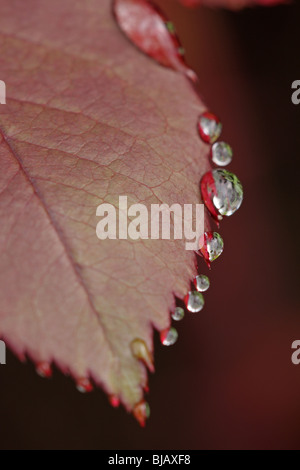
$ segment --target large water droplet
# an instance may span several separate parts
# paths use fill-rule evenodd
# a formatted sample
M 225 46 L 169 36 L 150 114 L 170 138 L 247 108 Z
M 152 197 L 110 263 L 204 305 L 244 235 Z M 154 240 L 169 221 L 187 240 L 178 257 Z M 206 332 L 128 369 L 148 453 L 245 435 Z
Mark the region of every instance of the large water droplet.
M 188 310 L 193 313 L 197 313 L 201 311 L 203 309 L 204 305 L 205 304 L 203 295 L 199 292 L 195 291 L 190 291 L 185 298 L 185 302 L 187 309 Z
M 177 342 L 178 338 L 178 334 L 177 330 L 173 327 L 170 328 L 170 329 L 162 331 L 160 337 L 161 337 L 161 341 L 164 346 L 171 346 L 175 344 Z
M 146 344 L 142 339 L 138 338 L 134 340 L 133 340 L 131 344 L 131 349 L 132 353 L 135 358 L 144 362 L 144 363 L 152 373 L 154 370 L 153 357 Z
M 52 370 L 51 365 L 47 362 L 41 362 L 36 364 L 36 371 L 39 376 L 43 378 L 50 378 L 52 375 Z
M 210 285 L 210 281 L 208 277 L 204 275 L 198 275 L 194 280 L 194 284 L 198 292 L 205 292 L 209 289 Z
M 93 391 L 93 386 L 89 379 L 85 378 L 82 378 L 77 381 L 76 386 L 77 390 L 82 393 L 89 393 Z
M 222 130 L 222 124 L 218 118 L 213 114 L 209 112 L 204 112 L 199 118 L 198 124 L 198 128 L 200 136 L 205 143 L 213 144 L 220 137 Z
M 185 315 L 184 309 L 180 307 L 176 307 L 172 315 L 172 319 L 175 321 L 179 321 L 183 320 L 183 319 Z
M 211 262 L 215 261 L 222 253 L 224 249 L 224 243 L 222 238 L 219 233 L 215 232 L 205 232 L 203 236 L 200 239 L 199 244 L 200 248 L 199 252 L 204 258 L 208 266 L 210 267 Z
M 216 169 L 206 173 L 203 177 L 200 185 L 202 198 L 207 208 L 216 221 L 222 220 L 222 216 L 230 216 L 236 212 L 241 206 L 243 199 L 243 188 L 238 178 L 234 174 L 222 169 Z
M 212 147 L 211 153 L 212 159 L 212 160 L 216 165 L 221 166 L 226 166 L 230 164 L 232 160 L 233 156 L 233 152 L 231 146 L 225 142 L 216 142 Z

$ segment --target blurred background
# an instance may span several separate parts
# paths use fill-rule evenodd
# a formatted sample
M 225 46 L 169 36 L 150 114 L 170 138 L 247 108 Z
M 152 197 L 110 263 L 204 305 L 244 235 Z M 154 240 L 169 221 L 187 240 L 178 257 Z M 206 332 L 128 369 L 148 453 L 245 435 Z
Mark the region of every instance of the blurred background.
M 224 126 L 223 139 L 232 145 L 235 157 L 230 167 L 243 181 L 246 197 L 241 211 L 222 224 L 220 232 L 225 240 L 225 252 L 214 265 L 210 275 L 212 286 L 206 297 L 206 308 L 200 316 L 189 315 L 178 327 L 181 338 L 173 348 L 163 348 L 156 337 L 156 373 L 150 380 L 149 402 L 152 409 L 152 415 L 145 430 L 140 429 L 136 422 L 121 409 L 116 411 L 110 407 L 104 394 L 99 390 L 89 395 L 82 395 L 77 392 L 72 381 L 56 371 L 52 380 L 44 380 L 38 377 L 32 364 L 23 365 L 9 352 L 6 367 L 1 367 L 0 402 L 0 449 L 11 449 L 186 449 L 300 449 L 300 366 L 291 364 L 292 342 L 300 338 L 298 217 L 299 209 L 299 189 L 300 107 L 291 103 L 291 83 L 300 78 L 299 62 L 300 42 L 299 28 L 300 4 L 269 8 L 255 8 L 237 12 L 203 9 L 189 10 L 170 0 L 158 0 L 175 24 L 186 51 L 188 62 L 196 71 L 200 79 L 199 89 L 210 109 L 221 117 Z M 207 269 L 202 261 L 202 272 L 207 273 Z

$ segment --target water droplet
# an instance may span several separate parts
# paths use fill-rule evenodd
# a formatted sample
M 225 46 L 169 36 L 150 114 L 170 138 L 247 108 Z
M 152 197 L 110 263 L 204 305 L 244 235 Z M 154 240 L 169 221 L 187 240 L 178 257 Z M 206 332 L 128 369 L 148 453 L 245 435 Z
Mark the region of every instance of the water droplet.
M 203 295 L 199 292 L 195 291 L 190 291 L 185 298 L 185 302 L 187 309 L 188 310 L 193 313 L 197 313 L 201 311 L 203 309 L 204 305 L 205 304 Z
M 198 124 L 198 128 L 200 136 L 205 143 L 213 144 L 220 136 L 222 131 L 222 124 L 218 118 L 213 114 L 209 112 L 204 112 L 199 118 Z
M 176 34 L 176 31 L 174 23 L 170 21 L 168 21 L 164 24 L 166 24 L 167 30 L 170 32 L 168 33 L 175 34 Z
M 224 243 L 222 238 L 219 233 L 215 232 L 205 232 L 203 236 L 201 237 L 199 242 L 200 248 L 199 252 L 204 258 L 208 266 L 210 267 L 211 262 L 215 261 L 222 253 L 224 249 Z
M 216 142 L 212 147 L 211 153 L 212 159 L 212 160 L 216 165 L 221 166 L 226 166 L 230 164 L 232 160 L 233 156 L 233 152 L 231 146 L 225 142 Z
M 162 331 L 160 337 L 161 337 L 161 341 L 164 346 L 171 346 L 175 344 L 177 342 L 178 338 L 178 334 L 177 330 L 173 327 L 170 327 L 172 328 Z
M 144 400 L 139 403 L 133 408 L 133 414 L 141 426 L 141 427 L 145 427 L 146 421 L 150 416 L 150 408 L 149 404 L 145 401 Z
M 198 292 L 205 292 L 209 289 L 210 285 L 210 281 L 208 277 L 204 275 L 198 275 L 194 280 L 194 284 Z
M 222 169 L 216 169 L 206 173 L 203 177 L 200 185 L 202 198 L 207 208 L 216 221 L 222 220 L 222 216 L 230 216 L 236 212 L 241 206 L 243 199 L 243 188 L 238 178 L 234 174 Z
M 52 377 L 52 370 L 51 365 L 47 362 L 41 362 L 36 364 L 36 371 L 39 376 L 43 378 L 48 378 Z
M 179 321 L 183 320 L 183 319 L 185 315 L 184 309 L 180 307 L 176 307 L 172 315 L 172 319 L 175 321 Z
M 77 381 L 76 386 L 77 390 L 82 393 L 89 393 L 93 391 L 93 386 L 90 381 L 90 380 L 86 378 L 82 378 Z
M 137 359 L 142 361 L 148 368 L 151 372 L 155 372 L 154 371 L 153 357 L 146 344 L 142 339 L 138 338 L 134 340 L 133 340 L 131 344 L 131 349 L 133 356 Z
M 120 400 L 118 396 L 116 395 L 110 395 L 109 397 L 109 401 L 112 407 L 117 408 L 118 408 L 120 404 Z

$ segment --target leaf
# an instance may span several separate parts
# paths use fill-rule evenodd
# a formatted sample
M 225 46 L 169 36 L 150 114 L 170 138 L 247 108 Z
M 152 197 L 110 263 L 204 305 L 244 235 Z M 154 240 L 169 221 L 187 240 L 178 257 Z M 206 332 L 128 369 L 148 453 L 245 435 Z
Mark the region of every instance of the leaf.
M 185 62 L 184 57 L 184 51 L 175 31 L 173 23 L 167 19 L 161 10 L 151 2 L 144 0 L 114 0 L 114 12 L 119 25 L 122 30 L 131 41 L 145 53 L 156 60 L 161 64 L 183 73 L 187 75 L 192 81 L 196 82 L 197 78 L 195 72 L 190 69 Z
M 285 3 L 290 3 L 290 0 L 178 0 L 183 4 L 189 7 L 196 7 L 202 5 L 213 7 L 225 7 L 234 10 L 239 10 L 246 7 L 255 6 L 272 6 Z
M 153 329 L 164 330 L 170 326 L 170 312 L 175 306 L 175 296 L 183 299 L 196 272 L 195 255 L 184 248 L 184 241 L 142 240 L 99 240 L 96 236 L 96 207 L 104 202 L 116 205 L 120 195 L 128 195 L 128 203 L 200 203 L 199 180 L 209 168 L 208 148 L 197 136 L 196 121 L 204 106 L 184 75 L 161 66 L 135 49 L 119 30 L 112 16 L 110 0 L 51 0 L 0 0 L 0 74 L 7 87 L 7 105 L 0 105 L 0 247 L 0 334 L 20 358 L 26 354 L 49 376 L 48 363 L 55 362 L 62 371 L 71 373 L 81 388 L 89 389 L 87 377 L 103 388 L 116 405 L 119 399 L 129 411 L 139 408 L 147 382 L 146 367 L 133 356 L 130 344 L 139 337 L 146 344 L 150 359 L 153 352 Z

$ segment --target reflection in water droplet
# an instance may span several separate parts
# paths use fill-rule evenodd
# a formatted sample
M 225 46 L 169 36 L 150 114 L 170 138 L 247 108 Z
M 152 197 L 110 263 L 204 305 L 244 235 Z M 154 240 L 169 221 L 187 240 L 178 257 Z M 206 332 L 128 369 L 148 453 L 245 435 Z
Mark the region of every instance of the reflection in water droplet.
M 185 298 L 185 302 L 187 309 L 188 310 L 193 313 L 197 313 L 201 311 L 203 309 L 204 305 L 205 304 L 203 295 L 199 292 L 195 291 L 190 291 Z
M 198 125 L 198 129 L 201 139 L 206 143 L 212 144 L 220 137 L 222 130 L 222 124 L 218 118 L 213 114 L 209 112 L 204 112 L 199 118 Z
M 194 284 L 198 292 L 205 292 L 209 289 L 210 285 L 210 281 L 208 277 L 204 275 L 198 275 L 194 280 Z
M 222 169 L 216 169 L 206 173 L 203 177 L 200 185 L 202 198 L 207 208 L 215 219 L 217 221 L 224 216 L 230 216 L 236 212 L 241 206 L 243 199 L 243 188 L 238 178 L 234 174 Z
M 77 381 L 76 387 L 79 392 L 84 393 L 89 393 L 93 391 L 93 386 L 90 381 L 90 380 L 86 378 L 82 378 Z
M 185 315 L 184 309 L 180 307 L 176 307 L 172 315 L 172 319 L 175 321 L 179 321 L 183 320 L 183 319 Z
M 200 247 L 199 252 L 204 258 L 208 266 L 210 267 L 211 262 L 215 261 L 222 253 L 224 249 L 224 243 L 222 238 L 219 233 L 215 232 L 205 232 L 203 236 L 199 239 L 199 245 Z
M 226 166 L 230 164 L 232 160 L 233 156 L 233 152 L 231 146 L 228 144 L 224 142 L 216 142 L 212 147 L 211 153 L 212 159 L 212 160 L 216 165 L 221 166 Z
M 150 408 L 149 404 L 145 401 L 144 400 L 139 403 L 133 408 L 133 414 L 141 426 L 141 427 L 145 427 L 146 421 L 150 416 Z
M 47 362 L 41 362 L 36 364 L 36 371 L 39 376 L 43 378 L 50 378 L 52 375 L 52 370 L 51 365 Z
M 138 338 L 134 340 L 133 340 L 131 344 L 131 349 L 132 353 L 135 358 L 144 362 L 144 363 L 152 373 L 154 370 L 153 357 L 146 344 L 142 339 Z
M 160 337 L 161 337 L 161 341 L 164 346 L 171 346 L 175 344 L 177 342 L 178 338 L 178 334 L 177 330 L 173 327 L 170 328 L 170 329 L 162 331 Z

